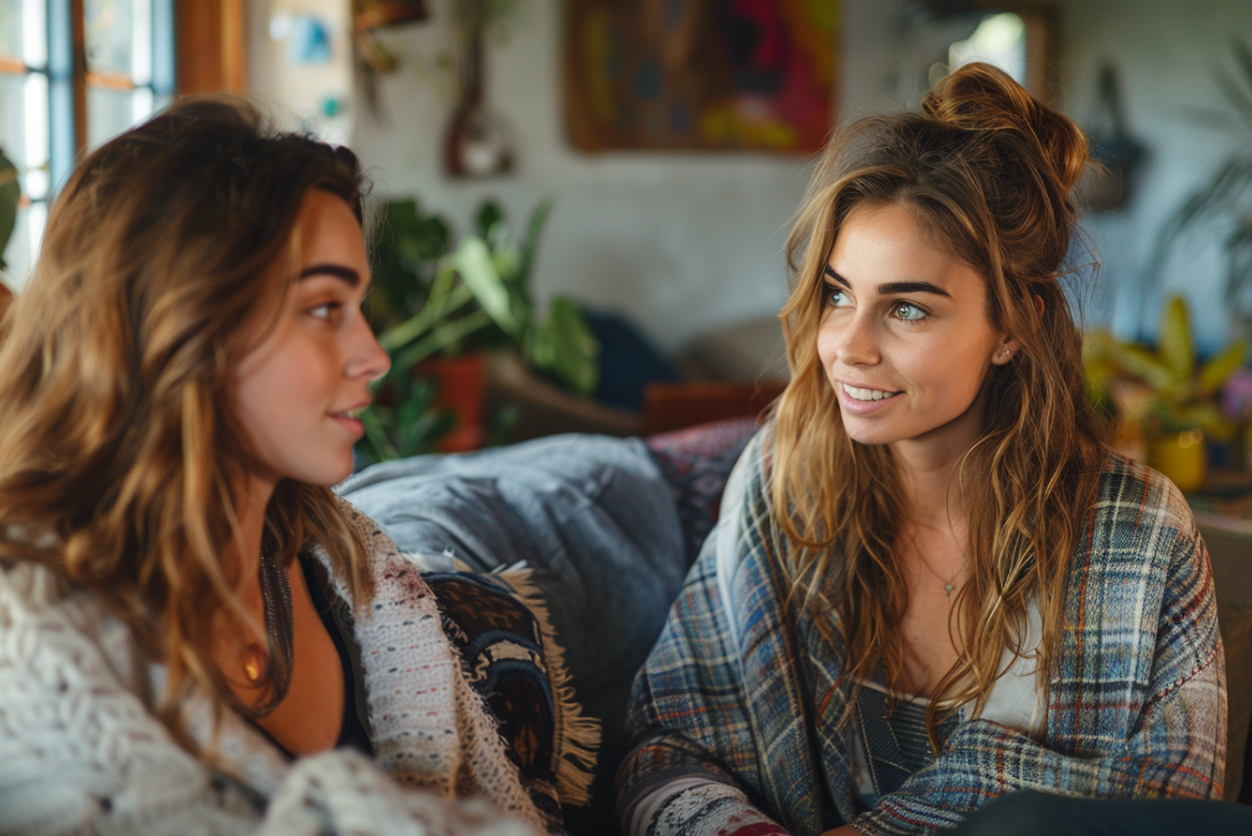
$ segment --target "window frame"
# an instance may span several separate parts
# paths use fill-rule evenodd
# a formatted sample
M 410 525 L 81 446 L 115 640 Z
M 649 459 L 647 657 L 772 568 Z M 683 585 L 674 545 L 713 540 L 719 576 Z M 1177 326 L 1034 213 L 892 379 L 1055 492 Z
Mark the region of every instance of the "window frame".
M 151 0 L 152 72 L 148 83 L 137 83 L 126 73 L 88 70 L 85 28 L 85 0 L 44 0 L 47 48 L 45 66 L 33 68 L 20 59 L 0 54 L 0 76 L 42 75 L 47 79 L 50 194 L 63 184 L 77 160 L 88 148 L 88 116 L 87 93 L 90 88 L 130 91 L 148 88 L 156 102 L 170 101 L 175 95 L 224 89 L 242 90 L 244 86 L 243 59 L 243 0 Z

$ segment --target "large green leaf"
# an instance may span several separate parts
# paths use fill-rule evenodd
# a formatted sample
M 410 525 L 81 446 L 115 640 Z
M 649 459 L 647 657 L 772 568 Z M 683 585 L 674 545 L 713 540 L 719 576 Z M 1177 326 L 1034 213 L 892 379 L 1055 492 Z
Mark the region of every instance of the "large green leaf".
M 468 286 L 482 308 L 500 328 L 510 335 L 521 336 L 522 327 L 511 307 L 508 291 L 491 257 L 491 253 L 483 240 L 476 237 L 466 237 L 456 252 L 453 261 L 463 282 Z
M 1165 364 L 1179 377 L 1185 378 L 1192 375 L 1194 366 L 1194 352 L 1188 307 L 1184 299 L 1179 296 L 1172 296 L 1166 302 L 1162 312 L 1160 331 L 1160 355 Z
M 1113 342 L 1108 347 L 1109 357 L 1119 366 L 1132 376 L 1139 378 L 1158 391 L 1174 389 L 1180 381 L 1179 377 L 1172 368 L 1143 346 L 1127 343 Z
M 526 239 L 523 244 L 520 271 L 521 280 L 528 292 L 531 273 L 537 253 L 538 244 L 542 231 L 554 205 L 550 199 L 543 199 L 533 210 L 528 222 Z
M 1202 397 L 1207 397 L 1215 394 L 1231 375 L 1243 365 L 1247 355 L 1248 346 L 1247 342 L 1242 340 L 1228 346 L 1204 365 L 1197 376 L 1197 392 Z
M 398 350 L 424 336 L 437 326 L 446 314 L 452 313 L 472 299 L 472 292 L 465 285 L 456 285 L 446 294 L 437 295 L 432 293 L 426 305 L 416 314 L 404 322 L 389 329 L 379 336 L 378 340 L 381 346 L 389 352 Z M 436 288 L 440 288 L 440 283 L 436 282 Z
M 17 168 L 0 149 L 0 269 L 8 268 L 3 255 L 14 229 L 17 211 L 21 196 L 21 192 Z
M 534 330 L 527 345 L 528 360 L 536 367 L 549 372 L 570 389 L 585 396 L 593 396 L 598 382 L 599 362 L 599 344 L 577 305 L 567 297 L 557 296 L 550 302 L 548 322 Z

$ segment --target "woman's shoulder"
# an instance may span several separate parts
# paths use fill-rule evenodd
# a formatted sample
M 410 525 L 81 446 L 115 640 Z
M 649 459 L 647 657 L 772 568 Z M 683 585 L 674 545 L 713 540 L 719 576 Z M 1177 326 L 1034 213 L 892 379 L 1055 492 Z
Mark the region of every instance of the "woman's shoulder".
M 392 539 L 384 530 L 382 526 L 347 499 L 336 494 L 335 499 L 339 511 L 357 536 L 371 558 L 390 557 L 400 558 L 400 550 Z
M 1106 590 L 1104 601 L 1139 602 L 1123 610 L 1131 614 L 1137 607 L 1170 598 L 1193 597 L 1197 600 L 1211 593 L 1207 555 L 1193 515 L 1185 497 L 1168 478 L 1148 466 L 1115 453 L 1108 452 L 1099 477 L 1096 498 L 1083 527 L 1070 568 L 1072 601 L 1086 600 L 1093 586 Z M 1112 618 L 1112 611 L 1104 607 L 1089 610 L 1098 619 Z
M 1134 534 L 1138 537 L 1149 537 L 1158 542 L 1163 535 L 1172 538 L 1179 535 L 1191 537 L 1195 530 L 1194 514 L 1182 492 L 1164 475 L 1142 463 L 1112 451 L 1107 451 L 1099 477 L 1093 512 L 1093 522 L 1096 528 L 1113 529 L 1124 535 Z
M 727 480 L 725 494 L 726 499 L 742 494 L 756 497 L 760 503 L 766 504 L 770 502 L 768 486 L 774 468 L 775 446 L 775 430 L 773 422 L 769 421 L 759 428 L 746 443 Z M 721 510 L 725 514 L 725 504 Z

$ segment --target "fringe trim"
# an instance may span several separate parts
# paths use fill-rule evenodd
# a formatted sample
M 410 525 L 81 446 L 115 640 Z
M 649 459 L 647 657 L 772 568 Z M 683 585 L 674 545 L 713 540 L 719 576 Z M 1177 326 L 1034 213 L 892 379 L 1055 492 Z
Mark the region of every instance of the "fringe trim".
M 547 667 L 552 684 L 556 717 L 556 762 L 557 788 L 562 804 L 585 806 L 590 803 L 592 782 L 602 736 L 601 720 L 585 715 L 582 705 L 577 701 L 565 659 L 565 651 L 558 641 L 550 621 L 549 610 L 540 590 L 532 580 L 533 570 L 523 562 L 495 570 L 491 574 L 505 582 L 534 616 L 539 624 Z

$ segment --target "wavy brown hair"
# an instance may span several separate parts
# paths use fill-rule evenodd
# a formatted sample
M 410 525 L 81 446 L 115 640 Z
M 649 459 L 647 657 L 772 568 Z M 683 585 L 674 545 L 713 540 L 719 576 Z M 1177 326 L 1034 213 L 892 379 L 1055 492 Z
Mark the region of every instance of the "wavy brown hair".
M 294 279 L 294 269 L 275 269 L 294 256 L 293 233 L 304 197 L 316 188 L 346 200 L 361 220 L 363 182 L 351 151 L 267 128 L 257 109 L 240 99 L 211 97 L 187 100 L 102 146 L 79 165 L 51 208 L 40 259 L 0 325 L 0 559 L 48 566 L 68 584 L 88 590 L 130 627 L 142 652 L 166 665 L 168 674 L 156 711 L 185 746 L 195 749 L 180 717 L 180 703 L 194 684 L 210 696 L 217 712 L 232 697 L 211 656 L 214 628 L 228 611 L 248 620 L 236 594 L 239 569 L 222 563 L 236 541 L 250 454 L 232 407 L 229 374 L 256 341 Z M 359 607 L 373 594 L 362 544 L 344 519 L 329 488 L 281 480 L 266 510 L 265 547 L 284 565 L 313 543 L 322 545 Z
M 853 442 L 843 428 L 836 396 L 817 355 L 817 334 L 823 311 L 823 271 L 842 225 L 855 207 L 897 205 L 909 208 L 934 241 L 985 277 L 988 319 L 995 328 L 1015 336 L 1022 346 L 1011 363 L 993 367 L 984 427 L 971 449 L 959 460 L 954 479 L 967 496 L 977 487 L 979 500 L 968 508 L 968 576 L 954 603 L 949 627 L 960 657 L 932 694 L 928 719 L 932 727 L 938 709 L 972 700 L 979 711 L 1001 673 L 1004 649 L 1027 656 L 1028 605 L 1036 601 L 1043 625 L 1037 660 L 1039 687 L 1046 690 L 1049 666 L 1062 628 L 1065 573 L 1094 500 L 1102 454 L 1099 420 L 1084 395 L 1080 337 L 1060 280 L 1077 219 L 1070 192 L 1088 161 L 1087 142 L 1071 120 L 1035 100 L 1004 73 L 984 64 L 968 64 L 941 80 L 921 102 L 921 113 L 867 117 L 836 135 L 817 166 L 786 247 L 794 286 L 781 314 L 792 378 L 776 409 L 772 498 L 783 532 L 794 547 L 787 568 L 805 604 L 843 647 L 846 664 L 840 682 L 857 682 L 874 674 L 879 664 L 889 684 L 903 672 L 903 645 L 897 629 L 909 604 L 906 580 L 894 555 L 904 499 L 890 449 Z

